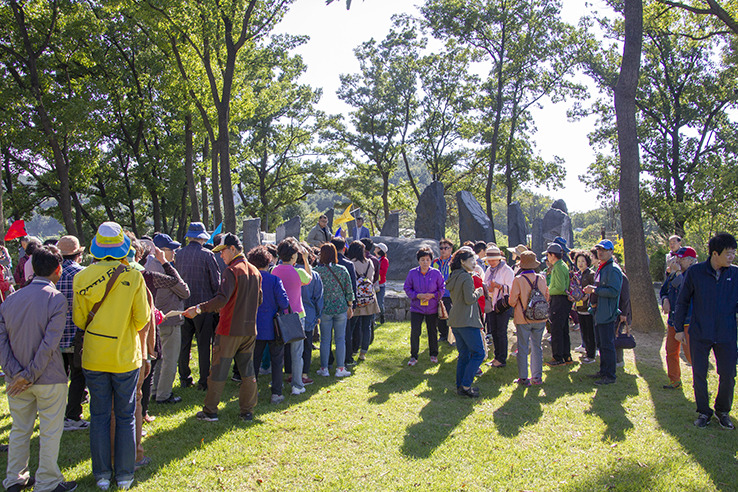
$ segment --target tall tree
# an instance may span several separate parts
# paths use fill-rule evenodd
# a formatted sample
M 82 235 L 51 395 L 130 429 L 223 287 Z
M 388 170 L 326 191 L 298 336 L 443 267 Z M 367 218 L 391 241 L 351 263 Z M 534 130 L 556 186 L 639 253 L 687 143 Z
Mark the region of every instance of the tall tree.
M 639 194 L 640 161 L 636 119 L 636 94 L 638 85 L 643 34 L 643 7 L 642 0 L 624 0 L 624 27 L 625 37 L 620 74 L 615 89 L 614 99 L 618 130 L 618 146 L 620 158 L 620 184 L 619 188 L 621 215 L 626 263 L 631 287 L 630 294 L 632 299 L 638 299 L 632 305 L 634 324 L 644 331 L 663 331 L 663 322 L 658 307 L 649 272 Z

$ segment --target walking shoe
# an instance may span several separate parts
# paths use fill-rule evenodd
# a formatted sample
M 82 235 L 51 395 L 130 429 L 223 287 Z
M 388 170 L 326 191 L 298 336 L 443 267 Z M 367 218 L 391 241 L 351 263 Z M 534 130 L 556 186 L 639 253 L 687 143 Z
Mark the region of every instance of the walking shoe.
M 122 490 L 126 490 L 130 488 L 131 487 L 133 483 L 133 479 L 129 479 L 131 480 L 118 481 L 117 484 L 118 488 Z
M 477 398 L 480 396 L 479 389 L 476 387 L 471 387 L 468 389 L 464 389 L 463 387 L 459 387 L 457 390 L 457 394 L 461 396 L 466 396 L 472 398 Z
M 549 366 L 560 366 L 566 364 L 564 363 L 566 362 L 555 359 L 552 359 L 548 361 L 545 363 Z
M 346 377 L 351 375 L 351 372 L 342 367 L 340 367 L 336 370 L 335 375 L 337 377 Z
M 303 385 L 309 385 L 314 383 L 314 380 L 306 376 L 303 376 L 302 379 Z
M 304 393 L 305 393 L 306 389 L 304 387 L 300 388 L 296 387 L 292 387 L 291 394 L 294 395 L 298 395 Z
M 247 413 L 240 414 L 240 419 L 245 422 L 252 422 L 253 420 L 253 413 L 251 412 L 245 412 Z
M 694 425 L 699 428 L 703 428 L 707 427 L 710 423 L 711 418 L 712 417 L 705 414 L 700 413 L 699 415 L 698 413 L 698 418 L 694 421 Z
M 101 490 L 106 491 L 109 489 L 110 485 L 110 481 L 109 479 L 101 478 L 96 481 L 96 483 L 97 487 Z
M 181 379 L 180 382 L 180 387 L 184 388 L 188 388 L 189 387 L 194 386 L 194 381 L 192 378 L 189 378 L 185 379 Z
M 174 404 L 182 402 L 182 398 L 171 394 L 167 399 L 163 400 L 156 400 L 157 405 L 158 404 Z
M 530 386 L 531 384 L 530 380 L 526 378 L 517 378 L 513 381 L 519 385 L 524 386 Z
M 9 492 L 19 492 L 24 489 L 33 487 L 35 483 L 35 478 L 31 476 L 24 484 L 20 483 L 17 483 L 6 488 L 5 490 Z
M 580 358 L 580 363 L 585 364 L 595 363 L 595 358 L 590 358 L 586 356 Z
M 726 429 L 733 430 L 735 427 L 730 418 L 728 412 L 714 412 L 721 427 Z
M 599 379 L 594 382 L 594 384 L 599 385 L 607 385 L 612 384 L 616 382 L 615 378 L 604 377 L 600 379 Z
M 580 345 L 574 349 L 575 352 L 585 354 L 586 352 L 586 350 L 584 346 L 582 345 Z
M 323 367 L 316 371 L 317 375 L 325 377 L 327 377 L 330 375 L 329 372 L 328 368 L 325 368 Z
M 270 402 L 273 404 L 278 404 L 284 401 L 284 399 L 285 399 L 283 395 L 273 394 L 271 396 Z
M 204 411 L 197 411 L 196 416 L 197 420 L 209 422 L 216 422 L 219 420 L 217 414 L 211 414 Z
M 538 386 L 543 384 L 543 382 L 541 378 L 531 378 L 530 381 L 531 385 L 533 385 Z
M 668 384 L 663 386 L 663 389 L 677 389 L 681 388 L 682 384 L 681 381 L 673 381 Z
M 430 356 L 430 362 L 435 364 L 438 363 L 438 357 L 436 356 Z
M 70 431 L 81 430 L 89 428 L 89 422 L 81 419 L 80 420 L 76 420 L 65 418 L 64 425 L 64 431 Z
M 417 359 L 411 357 L 407 364 L 409 366 L 415 366 L 417 363 Z
M 51 492 L 70 492 L 76 490 L 77 486 L 77 482 L 75 481 L 63 481 Z
M 136 462 L 134 467 L 134 471 L 136 471 L 150 464 L 151 464 L 152 461 L 150 457 L 144 456 L 142 459 Z

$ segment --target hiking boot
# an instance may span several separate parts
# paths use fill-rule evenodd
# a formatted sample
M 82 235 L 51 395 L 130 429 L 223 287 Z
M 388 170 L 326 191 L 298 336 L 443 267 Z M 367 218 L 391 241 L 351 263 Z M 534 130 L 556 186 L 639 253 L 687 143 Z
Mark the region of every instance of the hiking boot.
M 726 429 L 733 430 L 735 427 L 730 418 L 728 412 L 714 412 L 721 427 Z
M 711 416 L 705 414 L 699 413 L 698 418 L 694 421 L 694 425 L 699 428 L 703 428 L 707 427 L 710 423 L 711 419 Z
M 663 389 L 678 389 L 682 387 L 682 385 L 681 381 L 673 381 L 668 384 L 663 386 Z
M 216 422 L 219 420 L 217 414 L 214 414 L 208 413 L 204 411 L 197 411 L 196 416 L 197 420 L 209 422 Z

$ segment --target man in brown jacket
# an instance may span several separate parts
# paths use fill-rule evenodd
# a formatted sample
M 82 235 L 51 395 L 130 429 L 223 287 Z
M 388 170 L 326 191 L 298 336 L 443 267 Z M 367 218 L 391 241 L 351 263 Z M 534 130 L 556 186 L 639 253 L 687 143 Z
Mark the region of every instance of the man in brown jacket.
M 242 378 L 239 397 L 240 415 L 243 420 L 248 422 L 253 420 L 253 410 L 257 402 L 257 390 L 253 359 L 253 354 L 256 337 L 256 315 L 258 307 L 262 303 L 261 276 L 257 268 L 250 264 L 244 256 L 242 244 L 236 235 L 228 233 L 222 237 L 220 244 L 212 250 L 219 253 L 228 267 L 223 273 L 220 286 L 216 295 L 208 301 L 188 308 L 183 315 L 189 319 L 203 312 L 220 312 L 220 319 L 216 329 L 212 355 L 211 371 L 208 377 L 207 390 L 203 410 L 196 414 L 197 420 L 210 421 L 218 421 L 217 409 L 232 361 L 235 359 Z

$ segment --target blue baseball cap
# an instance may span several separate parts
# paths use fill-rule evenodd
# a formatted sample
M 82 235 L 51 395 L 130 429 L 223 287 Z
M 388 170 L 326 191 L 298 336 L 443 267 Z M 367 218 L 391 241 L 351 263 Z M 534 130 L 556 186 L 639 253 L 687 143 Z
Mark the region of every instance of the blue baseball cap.
M 185 237 L 189 238 L 204 239 L 210 239 L 210 234 L 208 234 L 203 223 L 201 222 L 191 222 Z
M 559 236 L 557 236 L 553 241 L 554 243 L 559 244 L 562 248 L 564 252 L 568 253 L 571 251 L 570 250 L 567 246 L 567 242 L 563 237 Z
M 156 246 L 161 249 L 166 248 L 173 250 L 178 249 L 182 244 L 173 240 L 169 235 L 165 234 L 156 234 L 153 238 L 153 242 Z
M 596 244 L 594 247 L 598 249 L 610 250 L 614 250 L 614 247 L 613 242 L 607 239 L 603 239 L 603 240 Z

